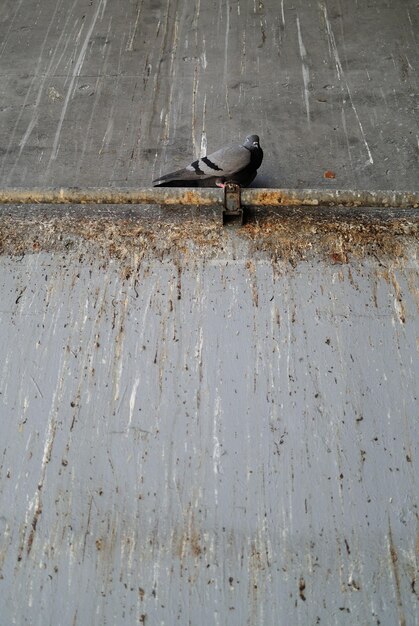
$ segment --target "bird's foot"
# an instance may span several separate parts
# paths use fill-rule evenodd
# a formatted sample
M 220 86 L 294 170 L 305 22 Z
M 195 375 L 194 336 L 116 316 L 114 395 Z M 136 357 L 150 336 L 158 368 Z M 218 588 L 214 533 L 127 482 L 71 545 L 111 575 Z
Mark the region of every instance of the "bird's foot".
M 226 183 L 221 179 L 217 179 L 215 182 L 216 186 L 222 188 L 224 188 Z

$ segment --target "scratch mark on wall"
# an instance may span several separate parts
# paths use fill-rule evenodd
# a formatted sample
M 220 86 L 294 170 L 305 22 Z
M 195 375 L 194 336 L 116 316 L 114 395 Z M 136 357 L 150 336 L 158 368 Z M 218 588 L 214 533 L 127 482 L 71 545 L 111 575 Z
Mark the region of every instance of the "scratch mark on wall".
M 141 1 L 138 7 L 135 21 L 133 29 L 131 36 L 130 36 L 126 47 L 125 50 L 130 52 L 133 51 L 133 44 L 137 31 L 141 13 L 143 4 L 143 0 L 141 0 Z
M 107 0 L 101 0 L 96 10 L 80 51 L 75 66 L 74 71 L 71 77 L 70 83 L 65 97 L 61 114 L 57 127 L 53 143 L 50 161 L 55 160 L 58 153 L 60 136 L 62 127 L 69 103 L 72 95 L 75 82 L 81 72 L 87 50 L 88 44 L 97 20 L 101 11 L 107 3 Z
M 113 108 L 112 108 L 105 133 L 102 140 L 102 144 L 100 149 L 99 151 L 99 155 L 103 154 L 104 151 L 108 149 L 112 137 L 114 125 L 113 110 Z
M 30 377 L 33 383 L 41 398 L 43 398 L 43 395 L 41 390 L 38 384 L 35 379 L 31 376 Z
M 370 148 L 367 142 L 365 133 L 362 125 L 357 111 L 352 98 L 351 92 L 349 88 L 349 85 L 346 83 L 349 99 L 356 118 L 358 123 L 362 138 L 368 155 L 368 159 L 367 163 L 373 164 L 374 162 Z
M 2 47 L 1 45 L 0 54 L 0 59 L 3 55 L 3 54 L 8 42 L 10 34 L 12 31 L 14 27 L 16 19 L 19 13 L 20 8 L 23 2 L 23 0 L 19 0 L 19 2 L 16 8 L 15 12 L 11 21 L 8 29 L 3 38 Z
M 176 122 L 178 111 L 177 100 L 174 98 L 175 80 L 171 79 L 167 105 L 168 107 L 168 112 L 166 116 L 165 125 L 165 131 L 164 138 L 168 140 L 170 129 L 170 122 L 174 120 L 174 125 L 176 128 Z M 179 41 L 179 21 L 176 16 L 174 23 L 173 30 L 173 37 L 171 47 L 169 74 L 173 78 L 176 75 L 176 70 L 175 63 Z
M 221 473 L 220 463 L 221 455 L 221 446 L 218 435 L 219 422 L 221 409 L 220 402 L 220 397 L 218 393 L 215 399 L 214 415 L 213 422 L 213 447 L 212 451 L 213 467 L 214 476 L 217 477 L 217 475 Z M 218 502 L 218 489 L 215 483 L 214 491 L 215 501 Z
M 193 80 L 192 89 L 192 139 L 194 148 L 193 153 L 197 155 L 199 151 L 198 146 L 196 139 L 196 105 L 198 89 L 199 81 L 199 63 L 195 64 Z
M 206 155 L 207 153 L 207 144 L 206 123 L 206 93 L 204 96 L 203 109 L 202 122 L 201 143 L 201 148 L 200 155 L 201 157 Z
M 226 4 L 226 24 L 224 44 L 224 74 L 225 96 L 226 105 L 228 116 L 231 120 L 230 108 L 229 106 L 228 93 L 228 54 L 229 42 L 230 20 L 230 5 L 228 1 Z
M 297 23 L 298 35 L 299 48 L 302 65 L 302 71 L 304 87 L 304 98 L 306 110 L 307 120 L 310 126 L 310 115 L 309 92 L 309 84 L 310 78 L 309 73 L 309 69 L 306 63 L 307 53 L 302 39 L 299 16 L 298 15 L 296 19 Z
M 36 110 L 30 121 L 28 127 L 19 143 L 20 150 L 19 153 L 19 157 L 21 153 L 38 120 L 38 114 Z
M 353 172 L 353 164 L 350 145 L 349 141 L 348 132 L 344 107 L 342 105 L 341 112 L 342 124 L 345 135 L 347 145 L 348 155 L 350 163 L 351 169 Z
M 131 425 L 134 412 L 135 405 L 137 392 L 140 381 L 140 378 L 136 378 L 133 384 L 132 389 L 130 396 L 129 403 L 129 418 L 127 428 L 127 432 Z
M 348 82 L 345 77 L 337 48 L 335 37 L 329 20 L 326 6 L 324 4 L 320 4 L 320 6 L 323 11 L 327 32 L 329 41 L 329 51 L 334 58 L 337 75 L 339 80 L 343 80 L 345 85 L 351 106 L 355 115 L 368 156 L 367 164 L 372 164 L 374 163 L 371 151 L 367 141 L 366 136 L 353 100 L 350 88 Z
M 408 19 L 410 25 L 412 36 L 412 38 L 416 45 L 417 28 L 416 30 L 415 27 L 412 21 L 412 20 L 409 9 L 407 9 L 407 13 Z
M 3 166 L 9 150 L 13 145 L 16 133 L 32 92 L 32 89 L 36 82 L 44 56 L 44 51 L 49 39 L 48 39 L 56 14 L 62 4 L 58 2 L 53 13 L 44 38 L 32 80 L 26 94 L 15 123 L 13 130 L 10 134 L 10 138 L 5 156 L 3 158 Z M 35 126 L 38 119 L 38 109 L 41 99 L 46 81 L 49 76 L 57 50 L 61 49 L 61 41 L 67 29 L 63 28 L 48 67 L 40 83 L 34 106 L 34 114 L 19 144 L 20 148 L 18 155 L 8 177 L 11 177 L 17 164 L 19 158 Z
M 96 96 L 94 99 L 88 123 L 84 133 L 84 139 L 81 153 L 80 158 L 80 171 L 85 167 L 84 159 L 86 151 L 88 146 L 89 140 L 91 141 L 91 128 L 98 116 L 97 117 L 96 111 L 100 100 L 100 96 L 101 88 L 103 81 L 102 77 L 98 76 L 95 83 L 93 90 Z

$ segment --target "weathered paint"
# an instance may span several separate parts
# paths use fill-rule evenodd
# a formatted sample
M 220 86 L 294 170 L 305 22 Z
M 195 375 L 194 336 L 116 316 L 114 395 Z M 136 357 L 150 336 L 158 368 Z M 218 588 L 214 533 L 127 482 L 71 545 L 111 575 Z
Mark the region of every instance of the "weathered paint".
M 263 187 L 370 189 L 370 206 L 311 206 L 284 207 L 284 190 L 253 190 L 262 206 L 249 209 L 248 223 L 240 229 L 222 229 L 219 189 L 205 209 L 186 206 L 3 206 L 0 212 L 0 585 L 1 623 L 76 626 L 113 624 L 266 626 L 314 624 L 408 626 L 417 624 L 417 450 L 418 326 L 417 209 L 374 204 L 377 189 L 417 190 L 417 130 L 414 126 L 418 20 L 416 2 L 275 0 L 194 3 L 184 0 L 117 2 L 102 0 L 4 0 L 0 5 L 0 188 L 123 189 L 128 194 L 170 166 L 251 130 L 260 133 L 266 157 L 256 182 Z

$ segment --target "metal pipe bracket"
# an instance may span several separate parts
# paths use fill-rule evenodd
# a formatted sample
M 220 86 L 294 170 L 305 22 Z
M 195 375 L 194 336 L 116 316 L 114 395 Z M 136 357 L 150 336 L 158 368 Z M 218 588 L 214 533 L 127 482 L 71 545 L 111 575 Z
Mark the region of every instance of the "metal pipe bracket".
M 224 186 L 224 199 L 223 222 L 224 225 L 228 224 L 243 225 L 244 221 L 244 211 L 241 202 L 241 190 L 240 185 L 232 182 L 226 182 Z

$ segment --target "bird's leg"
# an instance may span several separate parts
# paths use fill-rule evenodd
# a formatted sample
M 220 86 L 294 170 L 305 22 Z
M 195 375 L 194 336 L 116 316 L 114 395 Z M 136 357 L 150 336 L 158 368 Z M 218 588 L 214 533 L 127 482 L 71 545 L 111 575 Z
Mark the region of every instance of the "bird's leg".
M 224 188 L 226 183 L 225 183 L 224 179 L 220 178 L 217 178 L 215 181 L 216 186 L 222 188 Z

